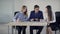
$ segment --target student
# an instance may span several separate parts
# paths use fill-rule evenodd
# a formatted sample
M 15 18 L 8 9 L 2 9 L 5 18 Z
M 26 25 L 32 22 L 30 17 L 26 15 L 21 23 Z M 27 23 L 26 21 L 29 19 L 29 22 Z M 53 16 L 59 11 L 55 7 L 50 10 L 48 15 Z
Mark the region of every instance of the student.
M 19 11 L 20 12 L 16 14 L 14 18 L 16 21 L 14 22 L 18 22 L 17 23 L 21 21 L 22 22 L 29 20 L 28 19 L 27 11 L 27 7 L 24 5 L 23 4 L 22 9 L 23 10 Z M 26 26 L 16 26 L 17 31 L 18 29 L 18 34 L 21 34 L 22 29 L 23 30 L 23 34 L 26 34 Z
M 47 6 L 46 7 L 47 17 L 46 17 L 48 22 L 47 27 L 48 25 L 47 30 L 46 34 L 47 33 L 48 34 L 52 34 L 52 27 L 55 27 L 53 25 L 55 24 L 52 24 L 56 22 L 55 15 L 55 14 L 56 13 L 52 12 L 52 9 L 50 5 L 49 5 Z
M 16 22 L 23 21 L 27 21 L 28 19 L 27 11 L 27 7 L 26 6 L 22 6 L 22 10 L 20 11 L 18 11 L 20 12 L 16 14 L 14 18 L 15 20 L 16 18 Z
M 43 19 L 43 15 L 42 11 L 39 10 L 39 6 L 37 5 L 35 5 L 34 8 L 33 12 L 32 10 L 31 12 L 29 20 L 32 21 L 41 21 L 39 20 Z
M 39 21 L 43 19 L 43 15 L 42 11 L 39 10 L 39 6 L 37 5 L 35 5 L 34 8 L 33 12 L 32 10 L 31 12 L 29 20 L 32 21 Z M 33 30 L 36 29 L 38 29 L 39 30 L 37 34 L 40 34 L 41 30 L 42 30 L 43 26 L 30 26 L 30 34 L 33 34 Z

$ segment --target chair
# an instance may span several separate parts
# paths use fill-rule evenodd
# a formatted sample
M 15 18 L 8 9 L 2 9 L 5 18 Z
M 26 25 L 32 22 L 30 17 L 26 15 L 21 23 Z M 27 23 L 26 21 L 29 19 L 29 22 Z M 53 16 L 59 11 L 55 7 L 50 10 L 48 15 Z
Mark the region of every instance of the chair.
M 56 12 L 55 15 L 56 13 L 56 20 L 57 30 L 60 30 L 60 12 Z M 55 33 L 56 33 L 56 32 L 55 31 Z
M 19 14 L 19 11 L 15 11 L 17 12 L 14 12 L 14 17 L 18 12 Z
M 60 30 L 60 12 L 57 12 L 55 13 L 56 17 L 56 22 L 51 24 L 52 25 L 51 29 L 52 27 L 52 31 L 55 31 L 55 34 L 56 34 L 56 31 L 59 30 Z

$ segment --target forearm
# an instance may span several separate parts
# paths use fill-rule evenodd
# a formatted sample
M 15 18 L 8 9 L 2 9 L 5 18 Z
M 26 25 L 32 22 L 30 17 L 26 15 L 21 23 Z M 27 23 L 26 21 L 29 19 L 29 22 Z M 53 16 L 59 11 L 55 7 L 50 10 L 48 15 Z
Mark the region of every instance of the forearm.
M 19 18 L 15 21 L 18 23 L 20 21 Z

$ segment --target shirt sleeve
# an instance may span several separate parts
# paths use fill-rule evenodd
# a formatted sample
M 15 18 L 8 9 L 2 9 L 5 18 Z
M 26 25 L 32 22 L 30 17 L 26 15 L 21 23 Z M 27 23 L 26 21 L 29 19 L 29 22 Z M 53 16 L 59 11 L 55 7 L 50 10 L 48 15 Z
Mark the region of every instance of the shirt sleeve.
M 52 12 L 52 21 L 49 22 L 51 23 L 55 23 L 56 21 L 56 19 L 55 12 Z
M 29 20 L 33 18 L 33 12 L 31 11 L 30 15 Z

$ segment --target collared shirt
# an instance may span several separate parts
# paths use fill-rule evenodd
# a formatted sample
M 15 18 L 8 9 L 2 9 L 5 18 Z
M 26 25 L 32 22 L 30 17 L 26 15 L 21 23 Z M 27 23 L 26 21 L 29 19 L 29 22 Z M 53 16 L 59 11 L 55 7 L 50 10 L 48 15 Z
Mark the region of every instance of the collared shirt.
M 26 17 L 22 12 L 20 12 L 16 14 L 14 18 L 14 22 L 15 21 L 18 19 L 21 21 L 27 21 L 28 19 L 27 15 Z
M 39 19 L 43 19 L 43 15 L 42 11 L 38 11 L 38 13 L 35 13 L 35 11 L 31 11 L 31 13 L 29 19 L 29 20 L 32 19 L 38 18 Z

